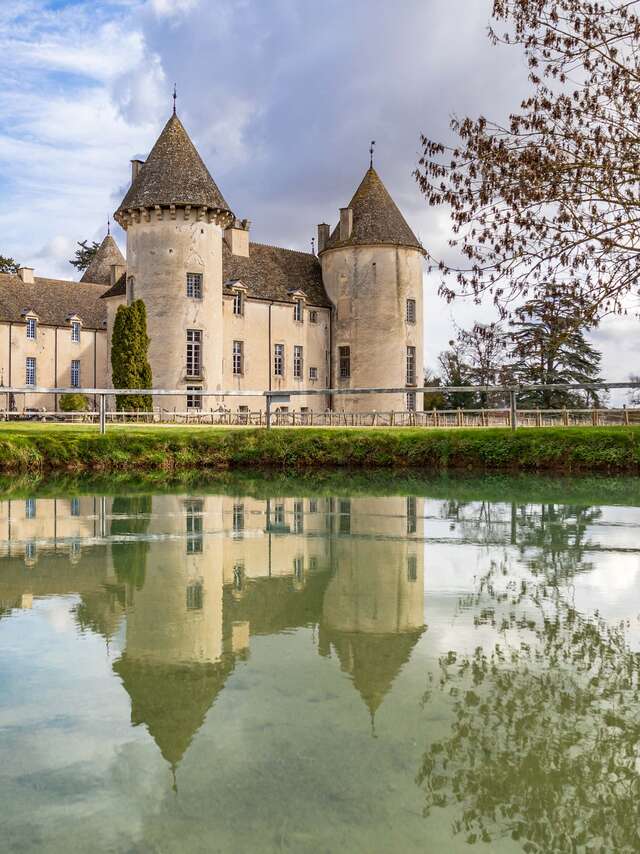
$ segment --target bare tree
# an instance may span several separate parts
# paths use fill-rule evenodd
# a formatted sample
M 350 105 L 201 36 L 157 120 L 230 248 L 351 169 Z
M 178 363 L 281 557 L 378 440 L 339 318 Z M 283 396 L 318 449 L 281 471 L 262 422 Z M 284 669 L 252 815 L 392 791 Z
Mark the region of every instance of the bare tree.
M 494 0 L 489 36 L 492 42 L 520 46 L 528 62 L 531 93 L 504 125 L 486 118 L 456 118 L 450 123 L 458 142 L 451 147 L 423 136 L 423 154 L 415 175 L 429 204 L 450 206 L 454 237 L 451 242 L 463 260 L 458 267 L 433 258 L 443 273 L 441 292 L 449 301 L 460 295 L 482 296 L 489 293 L 504 314 L 513 300 L 543 296 L 549 291 L 571 293 L 588 325 L 611 311 L 624 311 L 624 296 L 637 289 L 640 244 L 640 20 L 636 13 L 637 3 L 609 0 Z M 509 30 L 499 35 L 497 27 Z

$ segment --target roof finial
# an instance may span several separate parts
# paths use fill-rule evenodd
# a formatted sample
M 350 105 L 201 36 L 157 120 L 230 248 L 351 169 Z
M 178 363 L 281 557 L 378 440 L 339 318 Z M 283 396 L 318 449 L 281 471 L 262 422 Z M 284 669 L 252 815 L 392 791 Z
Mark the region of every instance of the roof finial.
M 107 236 L 110 236 L 110 218 L 108 218 L 108 225 L 107 232 Z
M 177 84 L 174 83 L 173 100 L 173 114 L 175 117 L 176 113 L 176 109 L 177 91 Z
M 371 144 L 369 151 L 370 155 L 370 168 L 373 168 L 373 164 L 374 148 L 376 141 L 372 139 Z
M 312 255 L 315 255 L 315 239 L 316 238 L 312 237 L 311 242 Z

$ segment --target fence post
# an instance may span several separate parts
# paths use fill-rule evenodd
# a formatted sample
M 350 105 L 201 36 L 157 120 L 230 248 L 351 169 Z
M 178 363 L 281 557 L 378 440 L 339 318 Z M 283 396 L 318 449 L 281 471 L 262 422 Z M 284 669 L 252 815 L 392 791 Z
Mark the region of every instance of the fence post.
M 271 397 L 268 393 L 266 396 L 266 424 L 265 422 L 266 429 L 271 429 Z
M 509 392 L 510 396 L 510 424 L 511 430 L 517 430 L 517 406 L 516 393 L 513 389 Z
M 100 393 L 99 398 L 99 431 L 102 436 L 106 433 L 106 418 L 105 395 Z

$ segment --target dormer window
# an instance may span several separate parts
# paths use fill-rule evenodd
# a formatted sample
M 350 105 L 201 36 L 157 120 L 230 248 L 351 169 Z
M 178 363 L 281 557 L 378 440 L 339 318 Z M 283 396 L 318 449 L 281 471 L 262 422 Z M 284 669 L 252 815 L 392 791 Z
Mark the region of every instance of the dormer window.
M 72 320 L 71 323 L 71 341 L 74 343 L 80 343 L 81 337 L 81 323 L 77 320 Z
M 201 300 L 203 297 L 203 275 L 200 273 L 187 273 L 187 297 L 193 299 Z
M 27 317 L 26 322 L 26 336 L 27 340 L 35 341 L 37 336 L 37 319 L 34 317 Z
M 244 296 L 242 290 L 234 290 L 233 299 L 233 314 L 236 316 L 242 316 L 244 313 Z
M 294 307 L 294 321 L 302 323 L 303 319 L 304 301 L 299 298 L 295 300 Z

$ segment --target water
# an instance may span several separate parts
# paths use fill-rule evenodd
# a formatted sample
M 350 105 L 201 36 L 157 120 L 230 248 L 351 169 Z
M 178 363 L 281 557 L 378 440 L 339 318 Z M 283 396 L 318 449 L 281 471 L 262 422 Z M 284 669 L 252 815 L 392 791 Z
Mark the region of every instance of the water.
M 407 480 L 345 477 L 309 482 L 254 478 L 152 491 L 148 485 L 10 484 L 0 509 L 0 849 L 9 852 L 290 852 L 638 851 L 639 748 L 638 674 L 640 639 L 640 488 L 634 480 L 546 481 L 534 478 Z

